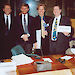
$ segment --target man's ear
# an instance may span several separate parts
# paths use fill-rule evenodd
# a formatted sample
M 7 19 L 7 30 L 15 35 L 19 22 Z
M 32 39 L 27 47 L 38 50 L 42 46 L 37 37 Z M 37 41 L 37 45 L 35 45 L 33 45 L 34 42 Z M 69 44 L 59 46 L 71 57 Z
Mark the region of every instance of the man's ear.
M 12 13 L 12 8 L 11 11 Z
M 21 11 L 22 11 L 21 7 L 20 10 Z
M 3 10 L 4 12 L 4 7 Z
M 62 11 L 62 9 L 60 9 L 60 14 Z
M 27 14 L 28 13 L 30 9 L 28 8 Z

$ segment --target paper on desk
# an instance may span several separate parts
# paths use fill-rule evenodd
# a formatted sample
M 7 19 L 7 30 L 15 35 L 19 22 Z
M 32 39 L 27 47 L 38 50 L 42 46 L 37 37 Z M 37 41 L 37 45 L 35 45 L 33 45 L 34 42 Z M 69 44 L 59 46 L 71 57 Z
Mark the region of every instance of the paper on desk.
M 60 32 L 66 32 L 71 33 L 71 26 L 58 26 L 57 31 Z
M 32 63 L 34 60 L 33 60 L 29 57 L 23 54 L 19 54 L 21 55 L 13 56 L 12 55 L 12 60 L 15 61 L 17 66 L 20 65 Z
M 44 61 L 53 62 L 50 58 L 43 58 Z
M 0 63 L 0 71 L 9 71 L 16 70 L 16 63 L 14 62 L 2 62 L 4 63 Z
M 75 48 L 71 48 L 71 51 L 74 55 L 75 53 Z
M 4 63 L 0 63 L 0 75 L 11 75 L 9 74 L 13 75 L 16 75 L 16 66 L 15 62 L 2 62 Z M 14 74 L 11 74 L 12 73 Z
M 64 56 L 60 58 L 63 59 L 68 60 L 74 57 L 68 56 Z
M 0 70 L 0 75 L 7 75 L 5 72 L 1 71 Z

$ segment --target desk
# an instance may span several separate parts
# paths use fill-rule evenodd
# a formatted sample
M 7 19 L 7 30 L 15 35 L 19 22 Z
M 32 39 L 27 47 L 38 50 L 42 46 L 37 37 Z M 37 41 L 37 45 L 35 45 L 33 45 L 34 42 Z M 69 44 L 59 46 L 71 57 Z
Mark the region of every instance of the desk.
M 66 69 L 70 69 L 71 70 L 73 75 L 75 75 L 75 71 L 74 73 L 75 69 L 75 58 L 73 58 L 68 61 L 66 60 L 67 61 L 63 64 L 55 60 L 61 57 L 63 55 L 51 55 L 49 56 L 44 56 L 47 57 L 51 59 L 52 59 L 53 63 L 52 61 L 52 70 L 50 71 L 62 70 Z M 32 64 L 29 64 L 17 66 L 17 69 L 18 75 L 22 75 L 36 73 L 40 73 L 38 72 L 37 72 L 36 68 L 36 64 L 35 66 L 32 62 Z M 42 61 L 42 59 L 34 59 L 34 61 Z M 75 55 L 71 55 L 71 56 L 75 56 Z M 47 72 L 47 71 L 46 70 L 46 72 Z

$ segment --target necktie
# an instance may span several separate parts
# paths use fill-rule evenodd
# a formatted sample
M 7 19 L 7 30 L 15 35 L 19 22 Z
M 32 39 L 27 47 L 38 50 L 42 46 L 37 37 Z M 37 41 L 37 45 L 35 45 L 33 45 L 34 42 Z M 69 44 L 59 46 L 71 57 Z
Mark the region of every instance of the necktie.
M 26 23 L 25 14 L 24 15 L 24 31 L 26 34 L 29 33 L 28 30 Z
M 53 40 L 56 41 L 57 39 L 57 34 L 56 36 L 57 31 L 56 33 L 57 27 L 57 19 L 56 19 L 53 31 Z
M 8 17 L 7 15 L 6 24 L 7 26 L 6 27 L 8 31 Z
M 41 32 L 42 36 L 41 34 L 42 38 L 45 38 L 44 31 L 45 33 L 45 27 L 43 25 L 43 17 L 41 17 Z

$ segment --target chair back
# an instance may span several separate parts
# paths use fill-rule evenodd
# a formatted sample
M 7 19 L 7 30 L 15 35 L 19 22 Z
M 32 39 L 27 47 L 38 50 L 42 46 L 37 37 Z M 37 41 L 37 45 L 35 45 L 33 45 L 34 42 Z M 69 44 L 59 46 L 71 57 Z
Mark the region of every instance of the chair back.
M 11 49 L 12 55 L 15 56 L 21 54 L 26 54 L 24 50 L 21 45 L 17 45 Z

